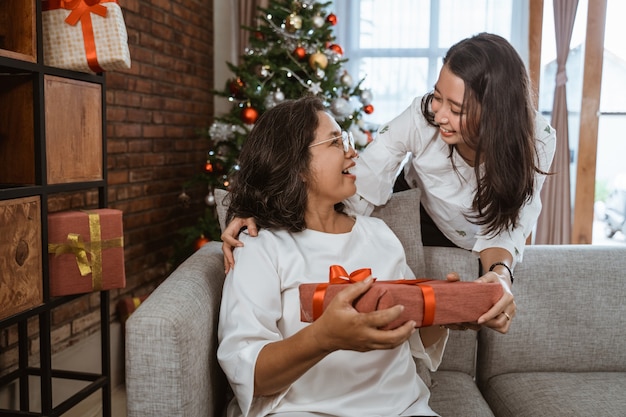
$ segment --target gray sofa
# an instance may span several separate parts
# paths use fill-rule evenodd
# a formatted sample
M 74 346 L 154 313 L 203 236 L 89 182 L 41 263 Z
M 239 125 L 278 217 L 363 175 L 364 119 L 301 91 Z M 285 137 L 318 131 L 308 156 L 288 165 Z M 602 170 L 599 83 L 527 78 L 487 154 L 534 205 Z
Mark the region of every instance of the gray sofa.
M 503 335 L 489 329 L 452 332 L 442 365 L 436 373 L 416 369 L 431 388 L 431 407 L 442 416 L 626 416 L 626 249 L 618 246 L 567 245 L 563 246 L 530 246 L 526 248 L 524 262 L 516 267 L 514 292 L 518 309 L 509 333 Z M 216 325 L 224 273 L 220 243 L 212 242 L 201 248 L 168 277 L 131 316 L 126 325 L 126 386 L 129 417 L 169 416 L 222 416 L 227 394 L 227 383 L 216 360 Z M 418 191 L 412 190 L 394 195 L 391 201 L 374 213 L 386 221 L 404 243 L 410 265 L 418 276 L 443 278 L 448 271 L 458 271 L 465 281 L 478 277 L 478 261 L 470 252 L 454 248 L 422 247 L 420 243 Z

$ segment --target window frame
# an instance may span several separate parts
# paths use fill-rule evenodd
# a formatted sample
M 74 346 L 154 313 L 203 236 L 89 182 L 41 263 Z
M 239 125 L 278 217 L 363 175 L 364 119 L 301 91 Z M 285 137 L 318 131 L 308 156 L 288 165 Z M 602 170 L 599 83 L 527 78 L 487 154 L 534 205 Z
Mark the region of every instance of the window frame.
M 424 58 L 428 59 L 427 68 L 427 88 L 419 94 L 427 93 L 434 86 L 440 70 L 441 60 L 451 45 L 439 47 L 439 15 L 443 12 L 440 0 L 430 0 L 430 19 L 428 48 L 359 48 L 360 10 L 361 0 L 333 0 L 333 11 L 338 17 L 338 23 L 335 30 L 336 40 L 341 46 L 348 61 L 344 64 L 345 68 L 355 79 L 363 77 L 359 70 L 361 60 L 369 58 Z M 514 46 L 528 67 L 529 13 L 529 0 L 512 0 L 511 33 L 509 40 Z

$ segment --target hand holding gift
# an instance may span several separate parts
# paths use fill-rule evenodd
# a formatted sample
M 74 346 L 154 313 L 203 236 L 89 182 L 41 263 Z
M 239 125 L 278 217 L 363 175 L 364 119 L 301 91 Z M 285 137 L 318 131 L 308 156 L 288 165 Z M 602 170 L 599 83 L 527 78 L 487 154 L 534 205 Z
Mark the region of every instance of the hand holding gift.
M 370 291 L 374 281 L 370 274 L 361 276 L 362 280 L 348 286 L 343 286 L 344 291 L 339 292 L 325 307 L 323 313 L 309 329 L 315 332 L 314 338 L 319 346 L 326 352 L 332 352 L 338 350 L 349 350 L 363 352 L 380 349 L 392 349 L 407 341 L 415 329 L 415 322 L 403 320 L 403 325 L 395 325 L 390 328 L 390 324 L 397 322 L 404 310 L 404 306 L 398 305 L 383 309 L 363 313 L 354 308 L 355 303 Z
M 376 281 L 369 290 L 354 302 L 355 309 L 360 312 L 368 312 L 386 309 L 399 304 L 404 306 L 404 310 L 399 317 L 386 325 L 381 329 L 393 329 L 410 320 L 415 321 L 417 327 L 474 322 L 502 297 L 502 286 L 498 283 L 485 283 L 422 279 L 410 280 Z M 301 320 L 305 322 L 312 322 L 317 319 L 335 296 L 349 284 L 353 284 L 372 274 L 368 269 L 358 270 L 348 275 L 341 266 L 333 265 L 330 269 L 329 283 L 300 284 Z

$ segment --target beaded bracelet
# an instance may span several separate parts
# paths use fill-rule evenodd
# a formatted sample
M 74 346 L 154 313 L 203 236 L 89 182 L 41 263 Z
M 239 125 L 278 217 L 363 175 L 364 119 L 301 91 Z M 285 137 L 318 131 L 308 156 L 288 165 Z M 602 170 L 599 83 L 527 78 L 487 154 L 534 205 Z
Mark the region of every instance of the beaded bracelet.
M 510 276 L 511 285 L 512 285 L 514 281 L 514 277 L 512 272 L 511 270 L 505 263 L 501 262 L 495 262 L 490 266 L 489 271 L 490 272 L 494 270 L 496 266 L 500 265 L 506 268 Z

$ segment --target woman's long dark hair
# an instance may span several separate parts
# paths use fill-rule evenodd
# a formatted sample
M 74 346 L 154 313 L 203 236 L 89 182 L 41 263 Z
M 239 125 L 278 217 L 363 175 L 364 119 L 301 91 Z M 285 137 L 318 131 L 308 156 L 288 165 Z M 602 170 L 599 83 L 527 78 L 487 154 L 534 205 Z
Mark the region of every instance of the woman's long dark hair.
M 534 131 L 536 115 L 533 105 L 529 78 L 524 64 L 519 55 L 508 41 L 497 35 L 482 33 L 459 42 L 450 48 L 442 63 L 455 75 L 464 81 L 465 89 L 461 113 L 465 114 L 465 125 L 461 127 L 461 133 L 465 141 L 475 152 L 474 169 L 477 180 L 476 191 L 472 204 L 475 214 L 466 214 L 467 218 L 475 224 L 486 227 L 486 234 L 496 233 L 517 227 L 520 210 L 533 196 L 536 173 L 547 174 L 538 168 L 538 156 Z M 433 96 L 432 92 L 422 99 L 422 112 L 431 125 L 436 126 L 431 106 Z M 451 144 L 450 157 L 455 148 Z
M 287 100 L 268 110 L 260 116 L 242 148 L 239 158 L 240 171 L 234 177 L 229 200 L 228 219 L 254 217 L 259 228 L 275 227 L 295 231 L 300 231 L 306 228 L 304 217 L 307 200 L 307 188 L 304 180 L 309 174 L 310 151 L 309 146 L 315 137 L 315 133 L 319 123 L 318 112 L 326 110 L 320 99 L 315 97 L 306 97 L 296 100 Z

